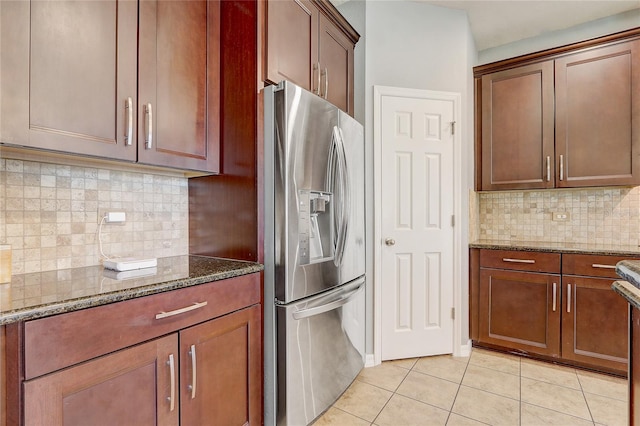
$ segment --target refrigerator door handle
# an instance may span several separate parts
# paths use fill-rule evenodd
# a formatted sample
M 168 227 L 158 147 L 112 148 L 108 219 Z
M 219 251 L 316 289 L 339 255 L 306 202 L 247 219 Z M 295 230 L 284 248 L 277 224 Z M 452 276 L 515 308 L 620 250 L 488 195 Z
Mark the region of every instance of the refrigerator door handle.
M 344 254 L 349 223 L 350 203 L 350 188 L 347 162 L 343 136 L 340 127 L 334 126 L 333 131 L 332 151 L 329 159 L 332 164 L 334 159 L 337 164 L 337 170 L 334 171 L 333 164 L 330 167 L 330 173 L 331 186 L 335 185 L 335 171 L 337 171 L 337 176 L 340 186 L 340 200 L 336 207 L 340 222 L 337 225 L 338 230 L 336 244 L 336 250 L 334 258 L 334 263 L 337 267 L 341 265 Z M 333 149 L 336 149 L 334 154 Z
M 345 293 L 343 293 L 335 299 L 318 306 L 314 306 L 307 308 L 298 310 L 292 313 L 294 319 L 298 320 L 321 314 L 338 308 L 348 303 L 362 291 L 364 290 L 364 277 L 351 285 L 357 285 L 357 287 Z

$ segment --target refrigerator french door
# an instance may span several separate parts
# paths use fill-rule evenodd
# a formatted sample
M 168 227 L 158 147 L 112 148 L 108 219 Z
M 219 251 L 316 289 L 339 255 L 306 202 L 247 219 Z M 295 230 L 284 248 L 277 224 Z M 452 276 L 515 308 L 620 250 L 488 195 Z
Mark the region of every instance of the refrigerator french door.
M 364 141 L 362 125 L 323 99 L 289 82 L 283 82 L 278 85 L 265 88 L 265 407 L 265 424 L 292 425 L 305 425 L 311 422 L 334 402 L 355 378 L 364 364 L 365 314 L 364 310 L 365 262 L 364 229 Z

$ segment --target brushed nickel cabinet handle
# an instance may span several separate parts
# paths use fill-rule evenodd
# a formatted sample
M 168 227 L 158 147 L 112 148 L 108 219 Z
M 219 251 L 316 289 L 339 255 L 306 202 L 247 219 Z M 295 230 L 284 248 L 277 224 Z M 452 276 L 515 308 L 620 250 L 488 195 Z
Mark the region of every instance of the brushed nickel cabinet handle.
M 553 285 L 553 295 L 552 302 L 553 306 L 552 308 L 554 313 L 556 311 L 557 299 L 557 283 L 554 282 Z
M 323 99 L 327 99 L 328 93 L 329 84 L 328 79 L 328 69 L 326 68 L 324 68 L 324 72 L 323 72 L 325 80 L 325 87 Z
M 196 387 L 197 373 L 196 354 L 196 350 L 195 345 L 191 345 L 188 353 L 191 357 L 192 369 L 192 381 L 188 388 L 191 393 L 191 399 L 194 399 L 196 395 Z
M 153 126 L 152 107 L 151 103 L 147 103 L 144 108 L 146 120 L 145 121 L 145 149 L 151 149 L 153 142 Z
M 572 285 L 570 284 L 568 284 L 567 289 L 567 313 L 570 313 L 571 311 L 571 291 Z
M 155 315 L 156 320 L 165 318 L 177 315 L 201 308 L 207 305 L 207 301 L 199 302 L 192 305 L 175 310 L 167 312 L 161 312 Z
M 174 411 L 175 407 L 175 397 L 176 383 L 175 368 L 174 355 L 170 353 L 168 363 L 170 370 L 170 396 L 167 398 L 170 402 L 170 411 Z
M 562 181 L 564 178 L 564 164 L 563 155 L 560 155 L 560 165 L 559 163 L 560 171 L 560 180 Z
M 133 127 L 133 102 L 131 97 L 128 97 L 125 103 L 125 115 L 126 119 L 125 128 L 126 129 L 125 134 L 125 140 L 124 138 L 125 145 L 129 146 L 132 145 Z
M 312 89 L 313 93 L 320 96 L 321 77 L 320 64 L 319 62 L 313 65 L 314 76 L 315 75 L 317 75 L 317 84 L 316 89 Z
M 525 259 L 518 259 L 506 258 L 501 259 L 505 262 L 514 263 L 534 264 L 535 264 L 535 260 Z
M 605 269 L 616 269 L 616 266 L 614 265 L 596 264 L 592 264 L 593 269 L 594 268 Z
M 550 156 L 547 156 L 546 159 L 546 179 L 548 183 L 551 179 L 550 160 Z

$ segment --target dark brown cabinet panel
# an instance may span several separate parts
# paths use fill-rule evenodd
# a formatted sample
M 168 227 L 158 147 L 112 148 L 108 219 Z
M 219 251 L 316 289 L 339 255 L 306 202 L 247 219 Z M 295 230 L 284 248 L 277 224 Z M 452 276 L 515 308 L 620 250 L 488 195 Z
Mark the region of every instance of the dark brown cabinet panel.
M 90 424 L 94 425 L 139 424 L 178 424 L 178 412 L 175 399 L 173 404 L 167 399 L 176 394 L 176 364 L 174 364 L 173 379 L 170 359 L 177 363 L 177 352 L 178 338 L 175 334 L 89 361 L 80 365 L 29 381 L 24 383 L 24 417 L 26 425 L 71 425 Z
M 481 269 L 479 285 L 479 340 L 486 343 L 514 348 L 522 351 L 555 357 L 560 355 L 560 314 L 559 303 L 560 279 L 559 275 L 487 269 Z
M 328 100 L 349 114 L 353 116 L 354 76 L 354 48 L 359 36 L 340 15 L 338 11 L 326 0 L 274 0 L 267 2 L 265 72 L 264 81 L 270 83 L 278 83 L 283 80 L 288 80 Z
M 127 99 L 131 98 L 134 109 L 137 89 L 137 3 L 128 1 L 79 2 L 65 1 L 4 2 L 2 6 L 2 39 L 12 41 L 3 45 L 2 55 L 1 118 L 0 128 L 3 143 L 88 155 L 136 161 L 136 141 L 133 132 L 127 140 Z M 12 45 L 10 49 L 3 49 L 6 44 Z
M 507 60 L 474 68 L 476 83 L 476 189 L 483 190 L 565 188 L 595 186 L 631 185 L 640 184 L 640 119 L 637 113 L 640 108 L 640 46 L 639 33 L 636 29 L 619 34 Z
M 342 110 L 353 115 L 354 77 L 354 45 L 344 34 L 323 15 L 320 15 L 319 62 L 323 68 L 320 70 L 322 87 L 319 89 L 322 96 Z
M 219 172 L 220 72 L 220 1 L 140 1 L 140 7 L 138 101 L 138 161 L 147 164 L 168 166 L 185 169 Z
M 554 187 L 554 136 L 553 61 L 541 63 L 494 73 L 482 76 L 482 185 L 481 190 L 548 188 Z
M 627 371 L 628 347 L 628 329 L 629 323 L 627 301 L 614 292 L 611 287 L 612 279 L 579 277 L 575 276 L 563 276 L 562 315 L 562 358 L 589 364 L 593 364 L 623 372 Z
M 260 392 L 261 384 L 261 355 L 260 345 L 261 311 L 259 306 L 254 306 L 185 330 L 180 333 L 181 363 L 181 424 L 186 425 L 218 424 L 227 425 L 260 424 L 262 417 Z
M 634 184 L 640 182 L 640 120 L 637 113 L 640 109 L 640 41 L 636 40 L 566 56 L 555 60 L 556 98 L 556 154 L 560 170 L 556 187 L 568 187 Z
M 220 1 L 133 1 L 109 0 L 97 2 L 58 1 L 6 2 L 1 8 L 2 38 L 11 41 L 11 49 L 2 49 L 1 121 L 1 141 L 8 144 L 66 153 L 138 162 L 156 166 L 211 172 L 219 172 L 220 70 Z
M 290 81 L 310 91 L 316 92 L 319 86 L 319 80 L 320 76 L 317 62 L 318 52 L 317 36 L 318 32 L 318 9 L 308 0 L 295 0 L 279 1 L 267 1 L 268 30 L 267 37 L 267 74 L 265 79 L 277 84 L 283 80 Z

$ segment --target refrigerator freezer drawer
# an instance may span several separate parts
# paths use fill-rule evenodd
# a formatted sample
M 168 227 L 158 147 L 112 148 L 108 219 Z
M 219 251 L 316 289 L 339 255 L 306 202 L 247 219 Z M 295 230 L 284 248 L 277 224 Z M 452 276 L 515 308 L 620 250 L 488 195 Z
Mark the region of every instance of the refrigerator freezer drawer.
M 364 337 L 365 305 L 364 276 L 336 289 L 299 303 L 277 307 L 277 344 L 278 404 L 277 425 L 307 425 L 332 405 L 354 380 L 364 365 L 365 335 Z

